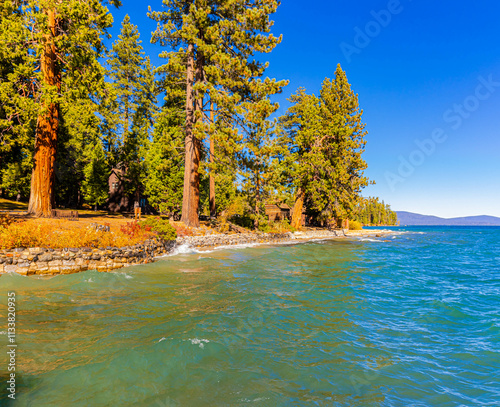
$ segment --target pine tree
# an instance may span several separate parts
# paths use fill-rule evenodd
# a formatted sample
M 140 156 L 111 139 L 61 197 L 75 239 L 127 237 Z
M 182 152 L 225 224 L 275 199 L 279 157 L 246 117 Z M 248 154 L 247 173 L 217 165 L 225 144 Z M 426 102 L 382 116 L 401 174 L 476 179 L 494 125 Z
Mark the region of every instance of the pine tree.
M 136 26 L 130 23 L 130 19 L 127 14 L 122 23 L 121 32 L 117 41 L 113 44 L 108 63 L 110 67 L 109 76 L 112 82 L 113 94 L 115 98 L 117 115 L 116 122 L 116 140 L 120 140 L 118 148 L 118 164 L 126 175 L 124 179 L 124 190 L 126 194 L 134 194 L 137 201 L 141 190 L 141 180 L 144 167 L 142 157 L 145 153 L 144 149 L 149 137 L 149 129 L 151 128 L 156 107 L 156 94 L 153 68 L 141 45 L 140 35 Z
M 321 92 L 321 114 L 324 131 L 322 136 L 317 144 L 325 161 L 323 165 L 318 167 L 323 173 L 329 175 L 324 179 L 320 177 L 318 181 L 312 182 L 313 201 L 320 202 L 316 209 L 327 206 L 335 218 L 346 219 L 353 214 L 361 191 L 368 183 L 368 179 L 362 175 L 367 166 L 362 157 L 366 143 L 364 139 L 366 135 L 365 126 L 361 121 L 363 112 L 359 108 L 358 97 L 352 90 L 345 73 L 338 64 L 333 81 L 325 80 Z
M 32 134 L 35 130 L 37 113 L 33 99 L 33 85 L 31 78 L 34 74 L 34 66 L 30 64 L 31 58 L 24 47 L 28 34 L 25 28 L 23 14 L 18 2 L 2 1 L 0 5 L 0 188 L 4 194 L 11 197 L 19 195 L 23 198 L 29 197 L 29 191 L 31 179 L 33 141 Z
M 82 98 L 87 99 L 86 107 L 78 113 L 86 115 L 96 114 L 95 102 L 103 87 L 103 70 L 97 59 L 102 55 L 104 49 L 101 38 L 112 23 L 112 16 L 100 0 L 90 0 L 83 2 L 78 0 L 60 1 L 49 1 L 21 0 L 14 2 L 2 2 L 2 23 L 8 29 L 1 31 L 0 38 L 15 52 L 12 61 L 12 73 L 7 84 L 3 85 L 0 94 L 3 102 L 9 98 L 6 122 L 1 123 L 3 128 L 10 126 L 17 134 L 28 135 L 35 117 L 36 119 L 33 173 L 31 179 L 31 188 L 29 212 L 38 216 L 51 216 L 51 210 L 54 204 L 54 188 L 56 163 L 57 141 L 61 121 L 69 122 L 65 116 L 77 118 L 75 100 Z M 5 14 L 10 7 L 10 14 Z
M 303 205 L 307 200 L 308 207 L 325 220 L 346 219 L 353 214 L 362 188 L 369 182 L 363 174 L 366 164 L 362 157 L 365 144 L 365 125 L 361 122 L 362 112 L 359 108 L 357 95 L 353 93 L 344 72 L 339 65 L 336 70 L 334 80 L 325 79 L 319 97 L 307 95 L 302 88 L 291 99 L 293 105 L 282 120 L 288 134 L 288 142 L 291 157 L 298 165 L 292 175 L 296 189 L 296 202 L 293 209 L 292 226 L 298 227 Z
M 384 203 L 384 201 L 380 202 L 378 198 L 365 198 L 361 197 L 355 211 L 354 219 L 365 225 L 372 226 L 377 226 L 381 225 L 394 226 L 398 224 L 397 214 L 391 209 L 390 205 Z
M 160 212 L 169 216 L 175 216 L 181 212 L 182 202 L 182 190 L 184 174 L 184 150 L 183 145 L 184 137 L 182 125 L 183 119 L 182 113 L 166 104 L 156 116 L 152 140 L 148 145 L 144 158 L 145 169 L 142 175 L 142 183 L 151 206 Z
M 278 0 L 271 0 L 264 3 L 259 0 L 163 0 L 166 11 L 150 12 L 149 16 L 159 23 L 152 40 L 171 48 L 171 52 L 165 52 L 159 55 L 169 60 L 163 69 L 173 75 L 185 79 L 186 120 L 185 125 L 185 169 L 183 199 L 182 221 L 190 226 L 197 226 L 200 191 L 200 180 L 199 169 L 201 156 L 202 142 L 208 133 L 209 119 L 204 106 L 207 96 L 214 105 L 217 120 L 223 120 L 229 128 L 234 128 L 232 135 L 226 142 L 230 143 L 237 139 L 238 103 L 255 95 L 269 95 L 279 92 L 286 83 L 268 79 L 260 80 L 267 66 L 254 60 L 255 52 L 270 52 L 282 40 L 269 34 L 272 24 L 268 17 L 275 12 L 279 4 Z
M 320 112 L 320 101 L 315 95 L 308 95 L 304 88 L 299 88 L 296 94 L 292 95 L 290 99 L 292 105 L 288 110 L 285 116 L 280 119 L 284 131 L 281 137 L 281 144 L 286 145 L 288 149 L 281 162 L 281 169 L 284 180 L 288 179 L 287 183 L 295 193 L 295 202 L 292 211 L 292 217 L 291 226 L 297 229 L 301 228 L 301 221 L 304 205 L 308 191 L 311 164 L 315 158 L 313 148 L 317 135 L 322 131 L 321 127 Z
M 109 176 L 109 172 L 107 160 L 101 143 L 97 141 L 97 143 L 87 146 L 86 151 L 87 163 L 84 168 L 84 175 L 85 177 L 82 183 L 82 188 L 85 200 L 97 210 L 98 206 L 106 202 L 109 192 L 109 186 L 108 182 Z
M 278 106 L 273 104 L 268 99 L 264 99 L 257 103 L 245 103 L 247 110 L 244 115 L 245 123 L 242 151 L 239 154 L 243 178 L 243 190 L 246 194 L 250 204 L 253 209 L 254 221 L 254 227 L 258 228 L 262 214 L 261 209 L 266 201 L 271 195 L 275 189 L 273 167 L 276 157 L 280 151 L 276 136 L 276 121 L 269 120 L 269 116 L 276 111 Z

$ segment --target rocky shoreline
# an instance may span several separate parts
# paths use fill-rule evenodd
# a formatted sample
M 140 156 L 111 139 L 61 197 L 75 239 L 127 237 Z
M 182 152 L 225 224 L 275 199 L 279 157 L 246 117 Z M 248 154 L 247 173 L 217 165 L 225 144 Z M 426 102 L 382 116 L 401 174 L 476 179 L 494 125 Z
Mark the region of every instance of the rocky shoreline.
M 165 242 L 158 239 L 153 239 L 137 245 L 118 248 L 110 247 L 96 249 L 92 248 L 69 248 L 59 249 L 37 248 L 21 248 L 10 250 L 0 250 L 0 274 L 15 272 L 23 276 L 36 275 L 41 276 L 76 273 L 88 270 L 96 270 L 102 272 L 107 272 L 121 268 L 136 265 L 149 263 L 173 253 L 176 248 L 183 245 L 197 249 L 204 250 L 228 246 L 256 244 L 270 244 L 303 241 L 318 239 L 330 239 L 363 236 L 374 236 L 379 237 L 392 232 L 383 230 L 343 231 L 314 230 L 309 231 L 290 233 L 256 233 L 224 234 L 184 237 L 179 238 L 175 241 L 169 241 Z

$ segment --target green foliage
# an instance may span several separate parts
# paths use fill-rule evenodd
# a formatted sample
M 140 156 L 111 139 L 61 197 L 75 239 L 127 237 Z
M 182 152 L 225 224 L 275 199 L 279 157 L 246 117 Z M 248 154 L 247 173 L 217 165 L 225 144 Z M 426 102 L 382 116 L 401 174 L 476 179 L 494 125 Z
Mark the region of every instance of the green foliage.
M 82 157 L 88 146 L 94 145 L 105 132 L 107 112 L 103 102 L 107 98 L 108 89 L 104 81 L 104 70 L 98 59 L 104 56 L 105 48 L 102 40 L 114 21 L 104 1 L 96 0 L 69 0 L 61 2 L 28 0 L 0 1 L 0 182 L 9 193 L 16 192 L 11 177 L 16 176 L 22 197 L 29 182 L 34 148 L 36 122 L 49 104 L 54 103 L 59 106 L 59 124 L 58 147 L 65 147 L 58 153 L 56 184 L 62 191 L 56 196 L 65 203 L 71 201 L 70 196 L 77 196 L 83 169 Z M 61 87 L 45 82 L 40 62 L 46 43 L 54 41 L 56 70 L 61 76 Z M 48 10 L 53 10 L 55 15 L 55 28 L 53 33 L 49 31 L 47 14 Z M 66 170 L 67 164 L 72 164 L 70 169 Z M 116 0 L 110 4 L 119 5 Z
M 344 72 L 339 65 L 333 80 L 325 79 L 319 96 L 307 95 L 304 89 L 300 89 L 290 100 L 293 104 L 281 121 L 285 131 L 282 137 L 282 143 L 288 145 L 288 152 L 281 162 L 284 174 L 288 177 L 290 186 L 296 189 L 301 188 L 305 194 L 307 207 L 325 220 L 333 218 L 346 219 L 353 214 L 360 192 L 369 183 L 363 172 L 367 166 L 362 156 L 366 142 L 364 138 L 367 134 L 361 121 L 362 112 L 359 108 L 357 95 L 353 93 Z
M 256 103 L 246 104 L 244 134 L 242 145 L 242 149 L 238 155 L 243 180 L 242 185 L 242 190 L 246 195 L 253 212 L 256 226 L 260 221 L 259 214 L 263 213 L 263 205 L 271 196 L 277 187 L 277 179 L 274 172 L 277 157 L 283 149 L 277 142 L 276 133 L 276 121 L 269 121 L 269 117 L 279 107 L 273 104 L 266 98 Z
M 259 221 L 258 230 L 264 233 L 280 233 L 293 232 L 296 230 L 291 227 L 289 221 L 285 219 L 278 221 L 270 222 L 265 218 Z
M 108 166 L 104 152 L 103 147 L 101 143 L 97 143 L 86 148 L 86 157 L 88 157 L 88 161 L 83 170 L 85 178 L 82 183 L 82 188 L 84 196 L 87 202 L 96 207 L 103 204 L 108 199 L 109 186 L 108 182 L 109 174 Z
M 234 215 L 228 220 L 233 223 L 237 225 L 248 229 L 252 229 L 254 226 L 254 218 L 248 215 Z
M 365 225 L 375 225 L 373 226 L 381 225 L 394 226 L 398 225 L 397 214 L 391 210 L 390 205 L 385 204 L 385 202 L 380 202 L 378 198 L 362 198 L 357 206 L 354 219 Z
M 140 35 L 136 26 L 130 23 L 130 19 L 128 15 L 123 20 L 120 34 L 112 47 L 108 61 L 110 67 L 108 74 L 111 80 L 112 106 L 114 115 L 111 125 L 111 132 L 115 134 L 112 139 L 116 142 L 117 160 L 114 164 L 123 169 L 126 175 L 123 180 L 125 194 L 132 195 L 139 195 L 142 189 L 141 179 L 143 179 L 145 170 L 144 157 L 148 148 L 149 132 L 153 122 L 153 117 L 156 110 L 156 92 L 153 68 L 141 45 Z
M 276 12 L 279 2 L 275 0 L 264 2 L 257 0 L 235 0 L 230 2 L 221 0 L 201 1 L 165 0 L 163 11 L 150 11 L 148 15 L 159 23 L 151 41 L 170 48 L 159 55 L 168 61 L 156 71 L 162 75 L 167 100 L 180 101 L 194 101 L 193 106 L 186 106 L 186 138 L 195 137 L 202 143 L 208 136 L 216 146 L 215 160 L 208 168 L 215 177 L 217 193 L 217 212 L 223 211 L 234 195 L 235 173 L 225 171 L 220 175 L 221 165 L 231 168 L 235 167 L 235 154 L 238 150 L 241 139 L 238 128 L 244 126 L 244 112 L 254 103 L 258 103 L 267 96 L 279 93 L 287 82 L 266 78 L 261 80 L 268 65 L 255 60 L 255 54 L 271 52 L 282 40 L 270 34 L 273 23 L 269 17 Z M 199 186 L 191 181 L 192 174 L 186 174 L 185 185 L 189 185 L 195 196 L 199 194 Z M 185 216 L 190 217 L 197 204 L 190 203 Z M 198 156 L 187 156 L 193 166 L 197 168 Z M 204 105 L 213 106 L 213 117 L 205 110 Z M 186 87 L 177 86 L 186 82 Z
M 32 163 L 31 162 L 31 156 L 20 156 L 16 161 L 6 164 L 2 170 L 0 170 L 0 188 L 4 191 L 4 195 L 17 198 L 18 194 L 23 200 L 29 198 Z
M 170 216 L 180 213 L 182 202 L 184 167 L 184 136 L 182 130 L 182 117 L 179 111 L 164 106 L 161 112 L 157 114 L 152 139 L 145 154 L 144 163 L 145 167 L 142 180 L 145 194 L 148 196 L 150 205 L 163 214 Z
M 177 232 L 175 228 L 170 224 L 168 220 L 157 217 L 149 217 L 144 220 L 138 223 L 144 228 L 150 228 L 153 232 L 157 234 L 158 237 L 165 241 L 171 241 L 177 239 Z

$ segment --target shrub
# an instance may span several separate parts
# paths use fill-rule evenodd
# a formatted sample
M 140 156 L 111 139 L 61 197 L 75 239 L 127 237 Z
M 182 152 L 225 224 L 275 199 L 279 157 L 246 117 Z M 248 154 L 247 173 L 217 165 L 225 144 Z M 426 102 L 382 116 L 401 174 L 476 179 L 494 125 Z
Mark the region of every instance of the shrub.
M 145 231 L 149 230 L 155 233 L 160 239 L 167 241 L 175 240 L 177 237 L 177 230 L 170 224 L 168 220 L 165 220 L 158 217 L 149 217 L 139 223 L 139 224 Z
M 15 220 L 14 218 L 13 218 L 8 214 L 4 215 L 0 215 L 0 229 L 2 228 L 6 228 L 16 221 Z
M 174 223 L 172 226 L 175 230 L 177 234 L 177 236 L 182 237 L 188 236 L 192 236 L 194 235 L 194 231 L 190 228 L 186 226 L 182 223 Z
M 242 215 L 236 214 L 229 219 L 229 221 L 237 225 L 238 226 L 249 229 L 253 229 L 254 221 L 250 216 L 246 215 Z
M 360 222 L 356 221 L 350 221 L 349 224 L 349 229 L 352 230 L 362 230 L 362 224 Z
M 143 225 L 137 221 L 132 221 L 134 222 L 127 222 L 125 225 L 121 225 L 120 229 L 122 233 L 133 238 L 136 237 L 141 236 L 148 232 L 151 232 L 152 228 L 152 227 L 147 225 Z

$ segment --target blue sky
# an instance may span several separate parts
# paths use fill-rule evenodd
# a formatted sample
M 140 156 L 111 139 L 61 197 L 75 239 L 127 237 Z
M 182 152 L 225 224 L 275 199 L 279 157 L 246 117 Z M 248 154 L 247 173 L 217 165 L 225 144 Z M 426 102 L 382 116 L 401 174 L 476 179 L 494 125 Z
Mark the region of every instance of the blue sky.
M 364 196 L 378 196 L 395 209 L 447 217 L 488 214 L 500 217 L 500 40 L 500 3 L 490 0 L 473 3 L 469 2 L 417 0 L 361 1 L 352 2 L 284 0 L 275 17 L 274 34 L 283 34 L 283 41 L 272 54 L 260 58 L 270 62 L 268 76 L 279 79 L 290 79 L 290 84 L 278 98 L 283 113 L 288 105 L 287 99 L 300 85 L 312 93 L 318 93 L 323 79 L 332 76 L 338 63 L 342 65 L 354 90 L 358 94 L 368 132 L 365 158 L 369 167 L 366 174 L 377 183 L 364 191 Z M 112 9 L 116 26 L 110 31 L 116 38 L 123 15 L 129 14 L 133 23 L 138 25 L 145 49 L 156 66 L 162 62 L 157 56 L 162 48 L 148 43 L 156 23 L 146 17 L 148 5 L 157 10 L 161 8 L 161 0 L 125 1 L 119 10 Z

